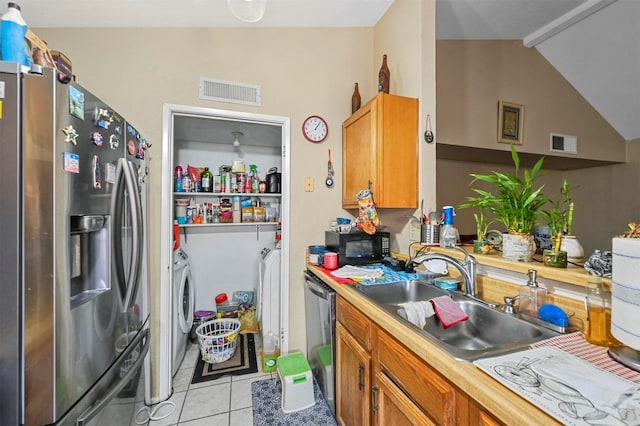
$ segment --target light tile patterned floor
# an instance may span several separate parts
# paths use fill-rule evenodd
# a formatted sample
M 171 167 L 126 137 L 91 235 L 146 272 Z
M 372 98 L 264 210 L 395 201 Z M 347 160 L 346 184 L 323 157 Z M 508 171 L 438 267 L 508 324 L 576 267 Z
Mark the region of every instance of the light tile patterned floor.
M 216 380 L 195 384 L 190 384 L 199 354 L 199 346 L 191 343 L 180 368 L 173 379 L 174 391 L 170 399 L 175 405 L 171 415 L 161 420 L 152 420 L 147 424 L 154 426 L 253 426 L 253 418 L 251 388 L 251 382 L 271 377 L 275 378 L 275 373 L 262 373 L 262 367 L 259 335 L 254 335 L 256 339 L 256 349 L 259 372 L 241 376 L 224 377 Z M 159 418 L 171 409 L 167 406 L 167 411 L 162 408 L 156 413 Z

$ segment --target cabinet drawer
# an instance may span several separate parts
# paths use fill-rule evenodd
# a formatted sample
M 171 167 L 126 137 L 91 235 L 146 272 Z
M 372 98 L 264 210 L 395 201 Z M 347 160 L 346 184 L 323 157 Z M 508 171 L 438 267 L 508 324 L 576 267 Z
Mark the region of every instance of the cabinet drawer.
M 366 316 L 355 308 L 348 302 L 341 297 L 337 297 L 337 319 L 352 335 L 369 353 L 371 350 L 371 322 Z
M 456 389 L 429 366 L 385 332 L 378 330 L 377 352 L 380 369 L 384 372 L 423 410 L 439 424 L 456 424 Z

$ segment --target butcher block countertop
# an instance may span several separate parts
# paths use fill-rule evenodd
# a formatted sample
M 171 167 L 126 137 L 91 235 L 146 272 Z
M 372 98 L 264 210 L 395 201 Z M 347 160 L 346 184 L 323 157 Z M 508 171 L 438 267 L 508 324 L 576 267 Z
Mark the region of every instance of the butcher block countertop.
M 545 425 L 560 424 L 554 419 L 483 372 L 472 363 L 463 361 L 458 361 L 413 330 L 372 302 L 359 292 L 351 284 L 339 284 L 319 268 L 309 263 L 306 267 L 337 292 L 341 296 L 377 323 L 377 325 L 392 335 L 417 355 L 499 420 L 508 425 Z

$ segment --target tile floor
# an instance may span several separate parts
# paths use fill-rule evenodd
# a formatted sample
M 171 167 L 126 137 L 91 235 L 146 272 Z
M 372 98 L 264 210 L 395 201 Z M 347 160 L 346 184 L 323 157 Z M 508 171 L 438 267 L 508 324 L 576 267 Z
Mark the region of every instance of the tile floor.
M 152 420 L 147 424 L 154 426 L 253 426 L 253 420 L 251 386 L 252 382 L 270 377 L 275 379 L 275 373 L 263 373 L 260 347 L 259 334 L 255 334 L 257 358 L 259 371 L 257 373 L 239 376 L 228 376 L 215 380 L 191 385 L 191 381 L 199 354 L 199 344 L 190 344 L 180 368 L 173 379 L 174 391 L 170 399 L 176 405 L 171 415 L 161 420 Z M 166 413 L 163 406 L 155 415 L 159 417 Z

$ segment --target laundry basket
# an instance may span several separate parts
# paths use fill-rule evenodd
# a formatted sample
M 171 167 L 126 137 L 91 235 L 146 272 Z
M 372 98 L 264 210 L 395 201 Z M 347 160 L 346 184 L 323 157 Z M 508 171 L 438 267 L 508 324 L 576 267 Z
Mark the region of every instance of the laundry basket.
M 232 357 L 235 352 L 238 333 L 240 326 L 240 321 L 236 319 L 222 318 L 224 319 L 217 319 L 204 323 L 197 328 L 196 332 L 199 342 L 202 359 L 205 362 L 212 364 L 220 363 L 226 361 Z

